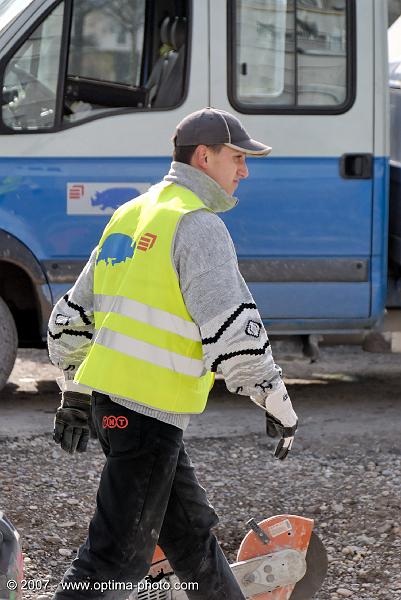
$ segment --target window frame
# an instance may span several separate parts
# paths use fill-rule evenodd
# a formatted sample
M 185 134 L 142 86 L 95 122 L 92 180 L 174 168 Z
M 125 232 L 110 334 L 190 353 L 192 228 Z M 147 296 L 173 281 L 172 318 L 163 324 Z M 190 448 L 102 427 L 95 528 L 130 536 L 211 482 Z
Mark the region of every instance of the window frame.
M 67 24 L 69 24 L 71 17 L 71 10 L 72 0 L 59 0 L 51 4 L 41 13 L 40 18 L 34 20 L 32 24 L 28 26 L 22 37 L 14 44 L 11 47 L 2 58 L 0 64 L 0 85 L 2 90 L 5 74 L 10 61 L 18 50 L 22 47 L 35 31 L 49 16 L 60 4 L 64 4 L 63 18 L 63 22 L 61 34 L 61 44 L 59 62 L 59 69 L 56 93 L 56 104 L 54 122 L 53 127 L 21 130 L 16 130 L 4 123 L 2 113 L 2 105 L 0 113 L 0 134 L 14 135 L 44 133 L 51 133 L 60 130 L 59 122 L 59 116 L 62 111 L 62 99 L 64 92 L 64 81 L 62 75 L 66 67 L 67 51 L 66 36 L 69 35 Z
M 88 116 L 74 122 L 68 122 L 63 119 L 64 111 L 63 102 L 67 80 L 67 71 L 72 20 L 73 0 L 57 0 L 49 5 L 29 26 L 21 37 L 7 51 L 0 59 L 0 89 L 2 89 L 6 69 L 11 59 L 18 49 L 22 47 L 32 34 L 57 6 L 64 3 L 64 13 L 61 40 L 61 46 L 58 81 L 56 96 L 56 107 L 54 123 L 54 127 L 20 130 L 15 130 L 4 123 L 2 116 L 2 107 L 0 107 L 0 135 L 23 135 L 48 134 L 66 130 L 96 120 L 124 114 L 172 111 L 181 106 L 187 99 L 189 88 L 192 45 L 192 30 L 193 0 L 187 0 L 187 18 L 188 22 L 187 31 L 187 46 L 185 58 L 185 71 L 183 93 L 179 103 L 170 107 L 126 107 L 105 109 L 102 113 Z M 147 32 L 151 26 L 149 19 L 154 15 L 150 0 L 145 0 L 145 31 L 143 43 L 144 51 L 147 43 Z M 144 78 L 143 63 L 141 69 L 141 85 Z
M 346 57 L 346 96 L 343 104 L 333 105 L 284 105 L 249 104 L 239 101 L 237 97 L 237 89 L 236 57 L 236 8 L 237 0 L 227 0 L 227 96 L 232 107 L 238 112 L 244 114 L 288 114 L 333 115 L 342 114 L 350 110 L 356 99 L 356 13 L 355 0 L 346 0 L 346 46 L 347 50 Z M 294 79 L 297 86 L 297 71 L 295 71 Z M 296 13 L 297 0 L 295 0 L 295 17 Z M 297 68 L 296 54 L 295 52 L 295 63 Z

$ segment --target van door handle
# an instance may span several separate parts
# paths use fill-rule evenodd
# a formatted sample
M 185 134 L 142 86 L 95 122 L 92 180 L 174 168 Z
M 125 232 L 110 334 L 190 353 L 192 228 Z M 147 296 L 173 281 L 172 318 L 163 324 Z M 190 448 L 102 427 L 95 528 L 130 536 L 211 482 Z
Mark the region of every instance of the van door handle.
M 368 153 L 364 154 L 358 154 L 348 153 L 341 156 L 340 161 L 340 173 L 343 178 L 352 179 L 372 179 L 373 175 L 373 155 Z

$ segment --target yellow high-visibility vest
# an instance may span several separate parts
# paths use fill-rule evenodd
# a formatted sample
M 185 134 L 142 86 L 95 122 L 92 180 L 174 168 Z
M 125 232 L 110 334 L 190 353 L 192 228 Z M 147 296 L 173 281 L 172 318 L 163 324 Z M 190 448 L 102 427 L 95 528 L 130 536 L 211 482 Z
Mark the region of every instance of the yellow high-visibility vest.
M 170 183 L 163 182 L 152 188 L 145 194 L 121 206 L 114 214 L 105 229 L 99 243 L 94 274 L 94 304 L 95 332 L 89 352 L 77 372 L 74 381 L 109 395 L 123 397 L 160 410 L 181 413 L 198 413 L 203 412 L 215 375 L 205 370 L 200 332 L 187 310 L 182 295 L 172 258 L 174 236 L 179 222 L 183 215 L 192 211 L 207 208 L 197 196 L 187 189 Z

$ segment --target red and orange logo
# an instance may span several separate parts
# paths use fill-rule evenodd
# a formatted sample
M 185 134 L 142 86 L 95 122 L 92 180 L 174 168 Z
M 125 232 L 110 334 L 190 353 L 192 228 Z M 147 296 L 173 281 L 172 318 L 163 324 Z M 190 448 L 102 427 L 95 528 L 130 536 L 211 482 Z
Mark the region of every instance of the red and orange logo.
M 128 421 L 127 417 L 123 416 L 116 416 L 118 417 L 111 415 L 108 416 L 104 416 L 102 420 L 102 427 L 105 429 L 112 429 L 116 428 L 121 429 L 125 429 L 128 425 Z
M 151 233 L 147 233 L 143 235 L 142 235 L 137 245 L 137 249 L 142 251 L 146 251 L 150 249 L 154 246 L 157 237 L 158 236 Z

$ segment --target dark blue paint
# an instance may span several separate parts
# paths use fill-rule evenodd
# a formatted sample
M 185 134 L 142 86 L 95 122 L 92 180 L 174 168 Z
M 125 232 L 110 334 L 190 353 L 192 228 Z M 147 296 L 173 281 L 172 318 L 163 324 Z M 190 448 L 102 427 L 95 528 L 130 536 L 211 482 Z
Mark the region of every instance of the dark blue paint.
M 370 308 L 370 283 L 343 283 L 339 282 L 309 283 L 300 282 L 298 283 L 258 283 L 250 285 L 250 289 L 261 314 L 264 319 L 339 319 L 343 318 L 354 319 L 369 316 Z
M 329 256 L 345 257 L 350 256 L 369 256 L 371 251 L 372 205 L 372 180 L 346 180 L 339 176 L 339 158 L 269 158 L 247 160 L 251 176 L 242 182 L 238 189 L 239 204 L 237 208 L 222 215 L 232 235 L 239 256 L 304 257 Z
M 285 323 L 284 328 L 291 329 L 290 324 L 308 329 L 321 323 L 342 323 L 343 328 L 373 321 L 382 314 L 385 300 L 387 268 L 388 218 L 388 161 L 386 157 L 374 158 L 374 180 L 346 180 L 339 176 L 339 158 L 271 158 L 248 161 L 251 177 L 241 183 L 237 192 L 240 199 L 238 207 L 221 215 L 228 226 L 240 258 L 264 258 L 343 257 L 368 259 L 370 266 L 370 280 L 365 283 L 263 283 L 250 286 L 265 319 Z M 53 260 L 86 259 L 100 237 L 109 217 L 105 215 L 67 216 L 67 183 L 74 182 L 110 184 L 110 188 L 92 200 L 103 207 L 117 205 L 117 183 L 133 181 L 155 183 L 162 179 L 170 164 L 170 158 L 136 158 L 0 158 L 0 227 L 14 235 L 29 247 L 39 260 Z M 106 251 L 105 260 L 116 258 Z
M 103 242 L 96 260 L 96 265 L 103 261 L 108 265 L 114 266 L 115 265 L 124 262 L 128 259 L 132 259 L 134 256 L 136 244 L 131 237 L 123 234 L 116 233 L 114 234 L 110 234 Z
M 111 187 L 122 182 L 132 182 L 135 188 L 135 181 L 154 183 L 160 181 L 168 170 L 170 165 L 170 158 L 156 158 L 49 158 L 0 158 L 0 226 L 25 242 L 39 260 L 57 259 L 86 259 L 96 245 L 111 215 L 67 215 L 67 184 L 71 182 L 91 183 L 96 182 L 109 183 Z
M 371 262 L 371 283 L 372 287 L 371 296 L 371 314 L 377 318 L 381 317 L 384 308 L 386 304 L 388 279 L 388 260 L 389 238 L 389 161 L 383 158 L 374 160 L 374 181 L 372 211 L 372 231 Z
M 390 204 L 389 208 L 390 214 L 390 234 L 391 238 L 390 249 L 390 254 L 392 261 L 396 263 L 400 268 L 401 264 L 401 165 L 398 163 L 393 163 L 390 168 L 391 185 L 390 186 Z

